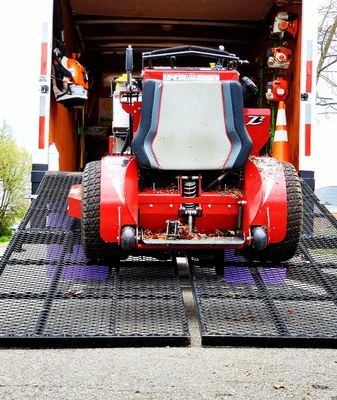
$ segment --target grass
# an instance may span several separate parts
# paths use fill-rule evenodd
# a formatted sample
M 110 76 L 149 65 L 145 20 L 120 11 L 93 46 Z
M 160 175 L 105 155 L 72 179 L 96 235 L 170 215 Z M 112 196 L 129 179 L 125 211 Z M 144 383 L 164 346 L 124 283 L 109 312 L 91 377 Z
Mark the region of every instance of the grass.
M 0 236 L 0 245 L 2 244 L 6 244 L 11 240 L 11 236 Z

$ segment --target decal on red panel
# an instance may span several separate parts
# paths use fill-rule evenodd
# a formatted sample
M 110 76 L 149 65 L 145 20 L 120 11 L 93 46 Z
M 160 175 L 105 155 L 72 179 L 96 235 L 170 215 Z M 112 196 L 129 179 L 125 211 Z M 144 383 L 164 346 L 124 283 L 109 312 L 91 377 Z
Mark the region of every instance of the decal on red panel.
M 248 115 L 249 120 L 246 124 L 246 126 L 253 125 L 259 125 L 264 123 L 266 117 L 265 116 L 253 115 Z

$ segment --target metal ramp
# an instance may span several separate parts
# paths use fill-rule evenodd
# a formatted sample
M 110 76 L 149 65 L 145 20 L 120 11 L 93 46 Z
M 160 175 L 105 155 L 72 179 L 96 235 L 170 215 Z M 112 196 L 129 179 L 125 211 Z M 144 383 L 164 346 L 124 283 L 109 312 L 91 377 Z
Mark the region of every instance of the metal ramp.
M 220 271 L 213 266 L 195 259 L 190 261 L 192 286 L 196 303 L 203 345 L 209 346 L 218 345 L 236 345 L 337 347 L 337 220 L 319 202 L 307 185 L 303 183 L 305 214 L 303 234 L 298 252 L 294 258 L 288 262 L 278 265 L 266 263 L 250 262 L 233 251 L 226 251 L 224 266 Z
M 89 265 L 83 253 L 80 238 L 80 223 L 66 215 L 67 195 L 71 185 L 81 181 L 81 173 L 47 173 L 36 197 L 0 261 L 0 346 L 50 347 L 147 346 L 178 346 L 191 344 L 177 268 L 173 261 L 160 261 L 149 257 L 131 258 L 116 265 Z M 290 262 L 278 265 L 248 261 L 233 251 L 226 251 L 223 269 L 219 271 L 215 266 L 194 259 L 190 261 L 192 286 L 196 303 L 203 345 L 319 346 L 337 347 L 337 221 L 319 202 L 307 186 L 303 183 L 305 218 L 303 235 L 298 253 Z
M 131 258 L 116 265 L 89 265 L 84 255 L 80 239 L 80 223 L 66 214 L 67 197 L 71 184 L 81 183 L 81 174 L 73 173 L 47 173 L 32 204 L 0 261 L 0 346 L 52 347 L 145 346 L 181 346 L 190 344 L 190 337 L 176 265 L 171 261 L 160 261 L 147 257 L 136 259 Z

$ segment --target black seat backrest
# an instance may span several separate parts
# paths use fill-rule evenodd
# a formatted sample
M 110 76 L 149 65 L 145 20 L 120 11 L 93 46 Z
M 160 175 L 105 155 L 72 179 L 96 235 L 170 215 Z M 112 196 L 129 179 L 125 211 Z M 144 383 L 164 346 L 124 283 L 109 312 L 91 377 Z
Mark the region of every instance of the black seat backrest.
M 161 81 L 157 80 L 149 79 L 143 83 L 142 101 L 140 122 L 138 130 L 132 141 L 132 149 L 140 166 L 144 168 L 155 168 L 155 166 L 151 149 L 147 148 L 146 143 L 148 144 L 151 136 L 150 129 L 151 127 L 153 110 L 156 110 L 155 103 L 155 90 L 157 98 L 156 100 L 159 104 L 160 99 L 158 95 L 160 96 Z
M 241 142 L 241 150 L 237 157 L 237 158 L 233 165 L 233 169 L 238 169 L 242 168 L 245 164 L 247 160 L 252 149 L 252 141 L 246 128 L 244 120 L 243 109 L 243 99 L 241 86 L 238 82 L 234 81 L 230 81 L 230 90 L 232 106 L 234 116 L 234 120 L 235 128 L 240 138 Z
M 240 84 L 236 81 L 213 82 L 195 81 L 168 82 L 150 79 L 144 82 L 140 125 L 136 134 L 132 141 L 132 148 L 140 167 L 155 169 L 197 170 L 202 169 L 239 169 L 244 166 L 252 148 L 252 142 L 244 124 L 242 91 Z M 200 101 L 201 108 L 197 109 Z

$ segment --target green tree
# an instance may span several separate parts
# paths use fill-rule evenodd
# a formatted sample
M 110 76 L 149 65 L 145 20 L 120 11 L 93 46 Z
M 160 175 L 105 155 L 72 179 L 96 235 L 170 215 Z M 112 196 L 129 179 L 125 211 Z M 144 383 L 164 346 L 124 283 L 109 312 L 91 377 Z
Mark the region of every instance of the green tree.
M 29 202 L 25 197 L 29 190 L 29 178 L 31 166 L 30 156 L 26 150 L 20 148 L 14 141 L 10 127 L 4 121 L 0 127 L 0 236 L 5 236 L 11 233 L 10 227 L 18 220 L 22 218 L 28 206 Z

